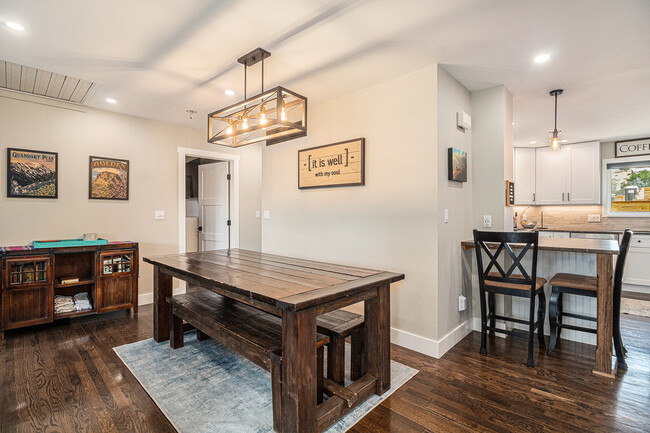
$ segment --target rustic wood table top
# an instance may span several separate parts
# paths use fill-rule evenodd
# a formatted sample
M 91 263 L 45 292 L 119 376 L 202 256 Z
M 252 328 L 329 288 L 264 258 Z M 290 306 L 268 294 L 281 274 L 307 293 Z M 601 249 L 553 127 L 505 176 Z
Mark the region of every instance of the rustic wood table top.
M 404 275 L 395 273 L 288 257 L 239 249 L 232 249 L 158 256 L 143 259 L 146 262 L 194 279 L 199 283 L 211 286 L 216 285 L 223 289 L 266 305 L 279 311 L 288 310 L 296 311 L 349 296 L 364 290 L 369 286 L 382 282 L 394 282 L 404 279 Z

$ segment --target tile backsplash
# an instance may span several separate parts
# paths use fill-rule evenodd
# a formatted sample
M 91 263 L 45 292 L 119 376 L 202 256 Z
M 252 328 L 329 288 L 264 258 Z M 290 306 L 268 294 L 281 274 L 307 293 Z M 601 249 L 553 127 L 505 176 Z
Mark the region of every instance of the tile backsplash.
M 541 214 L 543 211 L 544 217 L 544 226 L 552 230 L 621 230 L 628 228 L 641 231 L 650 231 L 650 218 L 645 217 L 639 218 L 608 217 L 604 216 L 602 207 L 597 205 L 591 206 L 515 206 L 513 211 L 518 213 L 517 220 L 517 227 L 521 229 L 521 222 L 522 212 L 526 214 L 528 220 L 537 221 L 537 226 L 541 226 L 542 219 Z M 587 220 L 589 214 L 596 214 L 601 215 L 601 222 L 597 223 L 589 223 Z

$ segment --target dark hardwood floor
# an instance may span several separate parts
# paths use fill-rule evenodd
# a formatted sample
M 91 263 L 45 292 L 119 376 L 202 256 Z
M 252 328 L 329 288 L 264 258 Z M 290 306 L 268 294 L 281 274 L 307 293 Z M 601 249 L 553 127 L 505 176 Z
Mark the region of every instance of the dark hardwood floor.
M 474 332 L 438 360 L 393 345 L 393 359 L 419 369 L 420 373 L 357 424 L 350 432 L 542 432 L 650 432 L 650 321 L 623 319 L 624 341 L 628 351 L 629 371 L 612 380 L 596 377 L 590 373 L 594 357 L 594 347 L 565 341 L 560 342 L 553 358 L 536 352 L 536 368 L 525 367 L 526 348 L 524 340 L 496 338 L 489 339 L 487 358 L 478 354 L 479 334 Z M 0 342 L 0 432 L 174 432 L 171 425 L 113 351 L 112 347 L 152 337 L 152 308 L 146 305 L 136 319 L 123 312 L 81 318 L 29 329 L 7 332 L 5 340 Z

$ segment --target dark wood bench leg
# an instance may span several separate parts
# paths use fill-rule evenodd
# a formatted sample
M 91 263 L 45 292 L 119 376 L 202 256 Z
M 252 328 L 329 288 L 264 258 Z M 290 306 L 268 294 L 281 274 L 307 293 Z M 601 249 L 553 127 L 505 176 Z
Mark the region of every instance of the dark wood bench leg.
M 365 363 L 363 358 L 364 350 L 364 343 L 363 336 L 364 330 L 362 326 L 351 334 L 351 380 L 355 381 L 361 378 L 366 373 L 365 368 Z
M 282 362 L 281 357 L 278 352 L 282 351 L 271 352 L 271 369 L 272 391 L 273 426 L 274 430 L 277 432 L 282 432 L 282 409 L 281 411 L 282 403 Z
M 323 402 L 324 384 L 324 346 L 322 346 L 317 348 L 317 404 L 321 404 Z M 328 364 L 329 366 L 329 359 Z
M 176 349 L 184 346 L 183 321 L 180 317 L 174 315 L 173 308 L 174 307 L 170 306 L 170 317 L 171 321 L 170 328 L 170 346 L 174 349 Z
M 330 338 L 330 342 L 327 346 L 328 352 L 327 373 L 327 377 L 334 382 L 344 386 L 345 368 L 345 338 L 340 336 L 335 336 Z
M 203 341 L 209 339 L 209 336 L 203 332 L 198 329 L 196 331 L 196 337 L 198 341 Z

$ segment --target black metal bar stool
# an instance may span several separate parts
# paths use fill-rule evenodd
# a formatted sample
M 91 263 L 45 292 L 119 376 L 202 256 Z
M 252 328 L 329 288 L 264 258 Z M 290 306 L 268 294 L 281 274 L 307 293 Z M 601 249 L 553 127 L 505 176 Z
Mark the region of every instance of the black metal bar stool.
M 534 367 L 533 351 L 534 347 L 534 332 L 538 331 L 539 348 L 546 348 L 543 332 L 546 308 L 546 298 L 544 292 L 545 279 L 537 276 L 538 232 L 528 233 L 498 232 L 485 232 L 474 230 L 474 238 L 478 264 L 481 314 L 481 343 L 480 354 L 487 355 L 486 342 L 488 330 L 491 336 L 497 332 L 528 339 L 528 355 L 527 366 Z M 496 315 L 495 306 L 495 294 L 499 294 L 526 298 L 530 300 L 529 316 L 526 320 Z M 496 328 L 496 319 L 528 325 L 528 333 L 519 331 Z M 504 249 L 512 260 L 512 263 L 506 271 L 499 263 L 499 255 Z M 532 264 L 530 273 L 527 272 L 521 261 L 532 248 Z M 489 257 L 490 263 L 485 269 L 483 266 L 483 251 Z M 535 297 L 538 297 L 538 320 L 535 321 Z M 514 248 L 522 250 L 516 255 L 510 244 L 517 244 Z M 487 297 L 489 313 L 486 308 L 486 293 Z M 512 274 L 517 269 L 521 274 Z M 495 249 L 494 255 L 489 249 Z M 498 272 L 490 272 L 493 268 Z
M 553 354 L 562 329 L 570 329 L 583 332 L 597 333 L 597 329 L 562 323 L 563 316 L 596 322 L 597 318 L 578 314 L 564 312 L 562 297 L 563 293 L 597 298 L 597 277 L 588 276 L 565 273 L 558 273 L 551 280 L 552 292 L 549 304 L 549 319 L 551 331 L 550 342 L 548 350 L 549 355 Z M 633 231 L 625 229 L 620 246 L 620 251 L 616 263 L 614 278 L 613 303 L 613 336 L 618 368 L 624 370 L 628 369 L 624 358 L 626 351 L 622 343 L 620 328 L 620 317 L 622 282 L 626 259 Z

